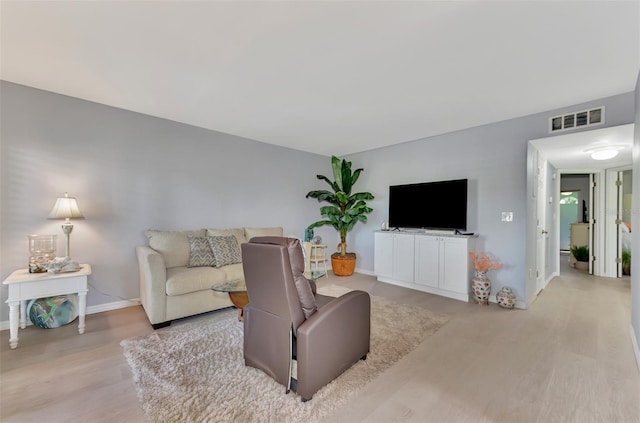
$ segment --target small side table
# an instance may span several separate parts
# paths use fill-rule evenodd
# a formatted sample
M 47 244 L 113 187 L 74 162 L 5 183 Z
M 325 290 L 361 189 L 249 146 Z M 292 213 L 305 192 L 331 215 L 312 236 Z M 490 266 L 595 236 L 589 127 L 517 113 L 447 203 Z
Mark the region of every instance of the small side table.
M 81 264 L 81 269 L 75 272 L 57 273 L 29 273 L 28 269 L 15 270 L 3 283 L 8 286 L 8 298 L 6 302 L 9 307 L 10 333 L 10 345 L 13 350 L 18 346 L 18 322 L 23 330 L 26 326 L 26 309 L 27 301 L 31 299 L 78 293 L 79 334 L 84 334 L 85 326 L 87 284 L 87 277 L 92 273 L 90 264 Z
M 323 244 L 311 244 L 310 261 L 311 272 L 312 278 L 317 280 L 322 277 L 328 277 L 327 263 L 326 252 L 327 246 Z

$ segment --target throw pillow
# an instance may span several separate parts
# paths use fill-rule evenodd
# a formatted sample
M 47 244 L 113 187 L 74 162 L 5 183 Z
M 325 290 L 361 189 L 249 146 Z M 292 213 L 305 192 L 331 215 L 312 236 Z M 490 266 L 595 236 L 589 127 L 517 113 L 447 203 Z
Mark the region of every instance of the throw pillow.
M 186 267 L 192 267 L 215 266 L 216 264 L 215 257 L 211 248 L 207 237 L 188 236 L 188 240 L 190 249 L 189 263 Z
M 242 262 L 241 251 L 237 239 L 234 235 L 229 235 L 227 236 L 207 236 L 209 244 L 215 258 L 215 267 L 222 267 L 228 265 Z
M 247 242 L 244 231 L 244 228 L 231 228 L 223 229 L 211 228 L 207 228 L 206 232 L 206 236 L 224 236 L 233 235 L 237 238 L 238 244 L 242 244 Z

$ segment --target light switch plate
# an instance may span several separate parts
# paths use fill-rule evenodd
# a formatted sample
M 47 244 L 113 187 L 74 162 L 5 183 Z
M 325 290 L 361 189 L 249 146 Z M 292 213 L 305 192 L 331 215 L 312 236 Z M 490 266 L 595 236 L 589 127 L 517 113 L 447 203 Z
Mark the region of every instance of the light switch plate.
M 501 215 L 502 216 L 501 220 L 504 222 L 512 222 L 513 220 L 513 212 L 502 212 Z

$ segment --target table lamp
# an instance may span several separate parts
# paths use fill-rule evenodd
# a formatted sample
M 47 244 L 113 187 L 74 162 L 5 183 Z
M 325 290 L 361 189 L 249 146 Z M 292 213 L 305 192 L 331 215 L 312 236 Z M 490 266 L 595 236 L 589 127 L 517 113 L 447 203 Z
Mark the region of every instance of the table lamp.
M 84 217 L 79 209 L 77 201 L 75 197 L 69 197 L 65 191 L 65 196 L 57 198 L 56 202 L 48 217 L 50 219 L 66 219 L 62 226 L 63 231 L 66 236 L 66 258 L 69 258 L 70 250 L 70 234 L 73 230 L 73 226 L 70 222 L 70 219 L 83 219 Z

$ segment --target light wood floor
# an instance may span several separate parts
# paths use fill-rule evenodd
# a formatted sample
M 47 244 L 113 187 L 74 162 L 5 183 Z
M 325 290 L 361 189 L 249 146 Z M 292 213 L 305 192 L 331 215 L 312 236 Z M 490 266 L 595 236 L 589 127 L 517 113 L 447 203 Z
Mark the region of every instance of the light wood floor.
M 538 422 L 542 423 L 571 422 L 640 423 L 640 375 L 630 342 L 630 278 L 618 279 L 592 277 L 565 266 L 560 276 L 552 281 L 528 310 L 504 310 L 493 304 L 487 307 L 448 299 L 377 282 L 374 277 L 363 275 L 341 278 L 333 276 L 320 282 L 367 290 L 373 295 L 383 296 L 451 315 L 450 321 L 397 364 L 363 389 L 356 399 L 328 418 L 326 422 Z M 144 418 L 137 400 L 133 381 L 119 344 L 121 339 L 150 333 L 152 330 L 140 306 L 87 316 L 87 332 L 77 335 L 77 325 L 71 324 L 54 330 L 44 330 L 31 326 L 21 331 L 18 349 L 11 350 L 8 345 L 8 331 L 0 332 L 0 421 L 8 422 L 143 422 Z

